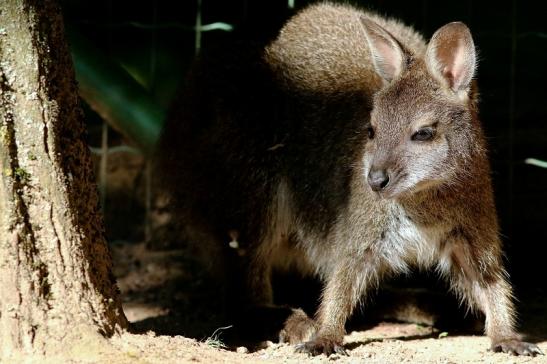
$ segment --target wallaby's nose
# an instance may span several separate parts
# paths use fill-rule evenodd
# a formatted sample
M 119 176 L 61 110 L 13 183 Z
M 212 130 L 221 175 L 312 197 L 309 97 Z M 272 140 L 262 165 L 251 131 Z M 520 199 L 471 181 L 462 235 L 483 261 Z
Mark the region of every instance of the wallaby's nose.
M 372 190 L 377 192 L 385 188 L 389 183 L 389 176 L 386 170 L 382 169 L 377 170 L 373 169 L 372 168 L 369 172 L 368 177 L 368 182 L 372 189 Z

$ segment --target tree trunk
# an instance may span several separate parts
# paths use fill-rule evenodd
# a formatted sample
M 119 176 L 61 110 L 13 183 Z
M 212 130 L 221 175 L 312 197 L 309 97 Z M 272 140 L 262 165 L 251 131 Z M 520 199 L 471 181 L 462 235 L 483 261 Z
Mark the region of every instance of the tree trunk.
M 84 141 L 85 129 L 78 101 L 73 68 L 63 32 L 62 20 L 58 6 L 52 0 L 3 0 L 0 9 L 0 279 L 0 361 L 23 354 L 44 354 L 54 347 L 61 348 L 72 338 L 95 334 L 111 335 L 126 326 L 126 320 L 122 310 L 115 281 L 111 271 L 111 259 L 105 239 L 102 217 L 99 212 L 97 194 L 88 147 Z

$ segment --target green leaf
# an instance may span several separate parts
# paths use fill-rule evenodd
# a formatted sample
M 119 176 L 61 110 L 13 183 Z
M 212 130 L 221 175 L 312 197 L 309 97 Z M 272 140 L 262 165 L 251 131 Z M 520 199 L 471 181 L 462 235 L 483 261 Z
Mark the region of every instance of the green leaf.
M 157 104 L 149 93 L 117 63 L 111 60 L 99 50 L 81 36 L 73 29 L 68 28 L 67 31 L 77 79 L 81 97 L 111 126 L 135 144 L 146 153 L 151 153 L 158 139 L 165 116 L 165 110 Z
M 547 168 L 547 161 L 545 161 L 533 158 L 528 158 L 523 161 L 527 164 L 533 165 L 536 166 L 543 168 Z

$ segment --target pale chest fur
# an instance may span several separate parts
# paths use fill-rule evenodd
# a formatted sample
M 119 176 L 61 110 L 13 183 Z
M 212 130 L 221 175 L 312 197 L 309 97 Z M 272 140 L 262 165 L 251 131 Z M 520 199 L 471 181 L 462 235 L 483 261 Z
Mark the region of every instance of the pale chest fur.
M 436 264 L 442 264 L 444 255 L 448 254 L 444 242 L 451 227 L 445 223 L 437 222 L 433 222 L 427 226 L 414 222 L 404 208 L 395 202 L 393 202 L 386 211 L 387 213 L 384 217 L 385 226 L 383 227 L 382 232 L 375 240 L 372 244 L 371 248 L 389 264 L 393 270 L 400 272 L 406 272 L 412 267 L 428 268 Z
M 307 261 L 311 263 L 320 275 L 328 276 L 337 268 L 342 260 L 359 269 L 367 266 L 371 269 L 378 269 L 378 274 L 382 271 L 391 271 L 397 273 L 407 273 L 413 268 L 429 268 L 434 267 L 441 273 L 446 273 L 450 267 L 451 246 L 447 242 L 447 237 L 452 228 L 446 221 L 433 222 L 425 226 L 413 221 L 403 207 L 393 201 L 388 202 L 384 201 L 378 205 L 372 204 L 359 210 L 353 210 L 349 216 L 340 216 L 336 231 L 323 242 L 310 244 L 303 240 L 300 245 L 305 248 Z M 316 242 L 317 237 L 304 237 Z

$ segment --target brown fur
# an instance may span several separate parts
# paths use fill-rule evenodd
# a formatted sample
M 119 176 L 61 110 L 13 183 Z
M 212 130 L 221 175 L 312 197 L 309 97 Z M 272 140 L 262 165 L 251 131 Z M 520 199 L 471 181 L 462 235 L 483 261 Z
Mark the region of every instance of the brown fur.
M 253 57 L 202 61 L 196 66 L 181 108 L 175 108 L 163 138 L 163 168 L 170 170 L 167 179 L 186 222 L 208 239 L 225 247 L 227 231 L 238 230 L 246 261 L 248 302 L 258 305 L 272 305 L 273 295 L 270 280 L 272 270 L 296 268 L 306 274 L 316 274 L 325 284 L 319 309 L 313 321 L 298 311 L 287 320 L 281 339 L 290 342 L 303 342 L 298 348 L 312 354 L 343 352 L 344 324 L 358 302 L 387 275 L 406 272 L 412 267 L 433 268 L 450 280 L 453 289 L 470 307 L 479 309 L 486 314 L 486 333 L 492 340 L 492 349 L 531 355 L 540 352 L 535 345 L 521 342 L 514 329 L 514 310 L 511 301 L 511 289 L 502 265 L 502 254 L 485 145 L 476 108 L 476 90 L 472 82 L 475 65 L 475 51 L 469 30 L 462 23 L 450 23 L 435 33 L 429 45 L 413 30 L 399 22 L 346 6 L 325 3 L 308 7 L 290 20 L 272 43 Z M 390 176 L 388 185 L 371 189 L 374 170 Z M 424 128 L 433 130 L 433 137 L 426 141 L 414 141 L 415 133 Z

